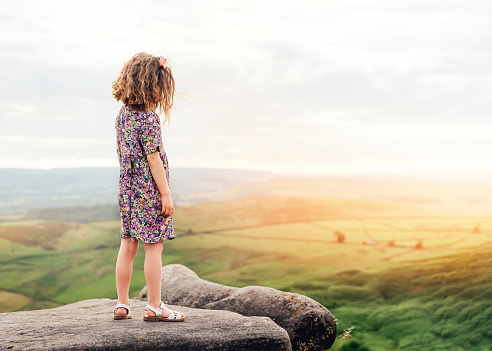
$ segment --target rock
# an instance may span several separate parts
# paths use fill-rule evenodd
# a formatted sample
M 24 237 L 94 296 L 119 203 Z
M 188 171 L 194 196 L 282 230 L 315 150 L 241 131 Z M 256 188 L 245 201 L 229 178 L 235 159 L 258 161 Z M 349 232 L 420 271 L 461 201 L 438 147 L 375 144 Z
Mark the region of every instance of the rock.
M 176 264 L 171 264 L 163 267 L 162 276 L 162 300 L 166 303 L 202 309 L 226 310 L 238 313 L 244 316 L 262 316 L 269 317 L 277 324 L 288 332 L 294 350 L 325 350 L 331 347 L 336 337 L 336 320 L 327 308 L 310 298 L 300 294 L 280 291 L 272 288 L 259 286 L 249 286 L 241 288 L 226 286 L 201 279 L 193 271 L 182 265 Z M 145 298 L 148 290 L 144 287 L 140 294 L 140 298 Z
M 236 313 L 226 311 L 197 309 L 171 305 L 167 307 L 184 312 L 186 319 L 182 322 L 145 322 L 141 319 L 146 312 L 146 302 L 135 299 L 131 301 L 133 320 L 113 320 L 112 315 L 116 300 L 104 299 L 91 299 L 51 309 L 5 313 L 0 313 L 0 350 L 146 350 L 189 351 L 206 350 L 273 350 L 291 350 L 290 340 L 286 331 L 266 317 L 246 317 Z

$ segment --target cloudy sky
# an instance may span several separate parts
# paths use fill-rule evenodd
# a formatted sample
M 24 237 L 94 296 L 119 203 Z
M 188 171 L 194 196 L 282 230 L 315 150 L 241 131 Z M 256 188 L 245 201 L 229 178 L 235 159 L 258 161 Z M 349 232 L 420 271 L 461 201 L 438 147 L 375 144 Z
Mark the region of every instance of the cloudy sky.
M 492 4 L 485 1 L 268 1 L 93 1 L 43 1 L 4 1 L 0 9 L 0 167 L 44 168 L 117 165 L 114 121 L 120 106 L 111 96 L 111 85 L 125 61 L 139 51 L 169 56 L 179 92 L 189 95 L 186 99 L 176 99 L 169 126 L 163 126 L 163 139 L 171 167 L 201 167 L 247 169 L 289 173 L 350 174 L 377 172 L 421 173 L 450 172 L 492 173 L 490 158 L 492 123 L 491 117 L 492 69 Z

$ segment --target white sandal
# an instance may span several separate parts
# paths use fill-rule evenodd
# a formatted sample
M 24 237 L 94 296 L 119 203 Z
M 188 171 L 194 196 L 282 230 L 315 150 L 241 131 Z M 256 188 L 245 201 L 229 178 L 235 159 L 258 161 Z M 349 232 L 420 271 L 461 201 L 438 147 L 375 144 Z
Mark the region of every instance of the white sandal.
M 147 303 L 147 308 L 154 312 L 157 316 L 151 316 L 145 315 L 143 318 L 144 321 L 157 321 L 176 322 L 183 321 L 185 317 L 181 312 L 176 311 L 172 311 L 169 315 L 168 317 L 163 317 L 162 314 L 163 308 L 165 307 L 163 302 L 161 300 L 161 304 L 160 307 L 156 308 L 153 307 L 148 304 Z
M 114 319 L 117 320 L 127 319 L 131 319 L 132 317 L 129 305 L 122 304 L 118 304 L 115 306 L 114 313 Z M 124 308 L 128 311 L 127 312 L 126 314 L 116 314 L 116 312 L 118 308 Z

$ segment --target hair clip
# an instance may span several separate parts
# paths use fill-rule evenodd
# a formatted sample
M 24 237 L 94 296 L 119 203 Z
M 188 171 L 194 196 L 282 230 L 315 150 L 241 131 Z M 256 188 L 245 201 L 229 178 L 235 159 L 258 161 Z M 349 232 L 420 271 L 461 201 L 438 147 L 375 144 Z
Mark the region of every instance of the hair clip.
M 162 56 L 160 56 L 159 64 L 165 69 L 168 68 L 168 64 L 166 59 Z

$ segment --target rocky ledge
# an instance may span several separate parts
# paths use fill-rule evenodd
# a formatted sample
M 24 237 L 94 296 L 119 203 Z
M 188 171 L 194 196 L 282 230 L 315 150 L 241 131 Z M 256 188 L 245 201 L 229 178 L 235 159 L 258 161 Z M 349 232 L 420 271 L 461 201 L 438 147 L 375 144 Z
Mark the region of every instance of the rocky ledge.
M 174 264 L 164 266 L 162 284 L 163 300 L 171 309 L 181 311 L 187 316 L 183 322 L 144 322 L 142 318 L 146 311 L 146 287 L 142 291 L 140 298 L 131 300 L 132 320 L 113 320 L 112 315 L 116 300 L 106 299 L 86 300 L 52 309 L 4 313 L 0 313 L 0 350 L 137 350 L 198 351 L 213 350 L 234 351 L 324 350 L 333 344 L 336 333 L 336 321 L 328 310 L 316 301 L 302 295 L 279 291 L 268 287 L 252 286 L 239 288 L 221 285 L 203 280 L 185 266 Z
M 186 317 L 184 322 L 144 322 L 142 318 L 146 311 L 146 302 L 133 299 L 131 303 L 133 319 L 125 320 L 112 320 L 112 311 L 117 301 L 108 299 L 92 299 L 78 302 L 53 309 L 6 313 L 0 314 L 0 350 L 132 350 L 165 350 L 169 351 L 186 350 L 255 350 L 291 350 L 291 344 L 287 332 L 266 317 L 247 317 L 227 311 L 196 309 L 173 305 L 167 305 L 171 308 L 181 310 Z
M 318 302 L 306 296 L 295 293 L 286 292 L 263 286 L 248 286 L 241 288 L 227 286 L 207 281 L 200 278 L 191 270 L 183 265 L 175 264 L 163 266 L 161 283 L 162 299 L 164 303 L 203 309 L 220 310 L 226 310 L 238 313 L 244 316 L 262 316 L 271 318 L 275 323 L 287 331 L 291 340 L 293 350 L 308 350 L 319 351 L 329 349 L 336 339 L 336 320 L 329 310 Z M 140 293 L 140 298 L 145 299 L 148 291 L 145 286 Z

